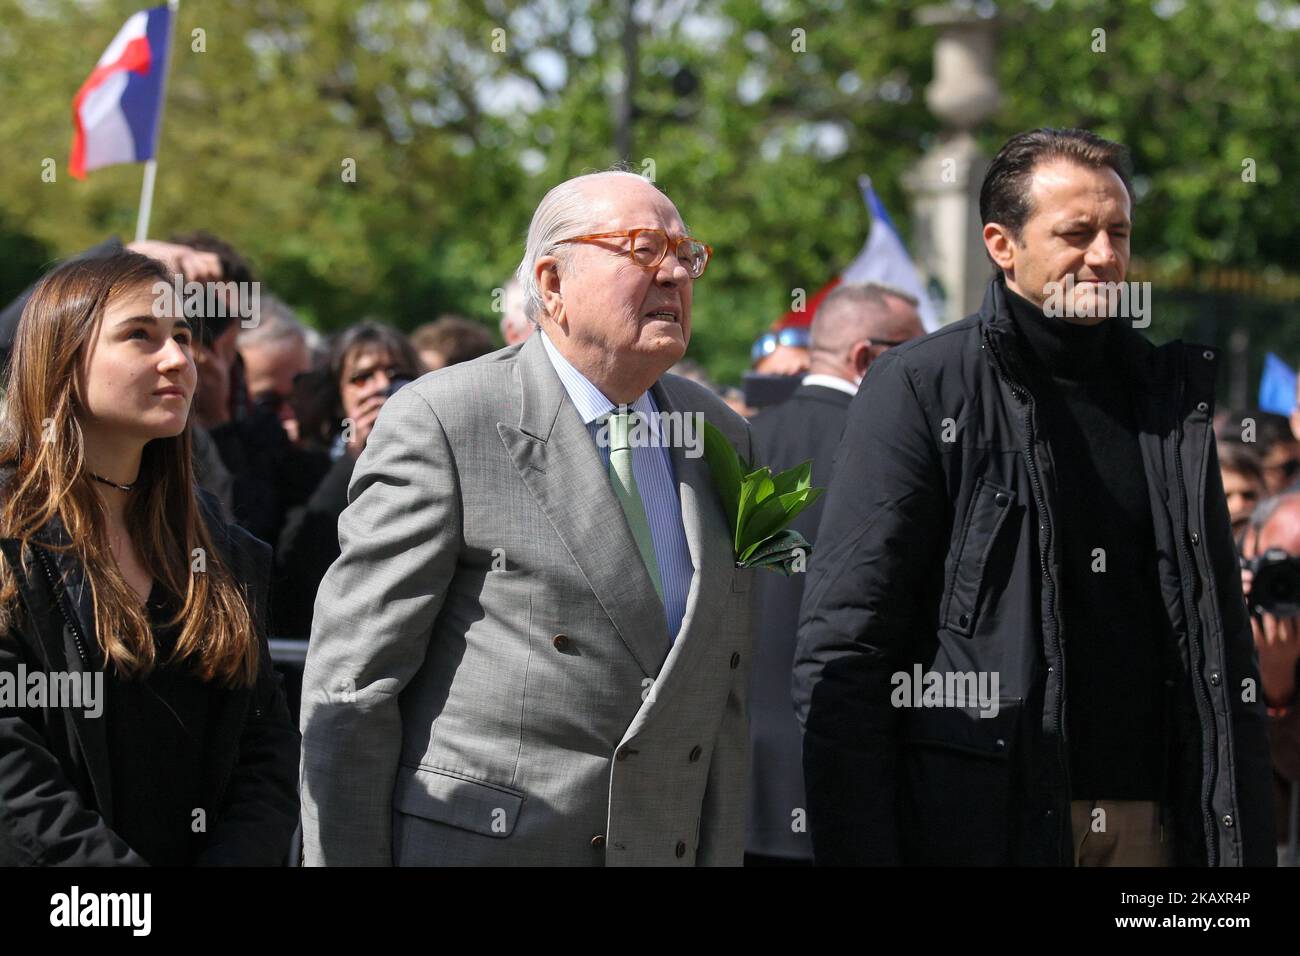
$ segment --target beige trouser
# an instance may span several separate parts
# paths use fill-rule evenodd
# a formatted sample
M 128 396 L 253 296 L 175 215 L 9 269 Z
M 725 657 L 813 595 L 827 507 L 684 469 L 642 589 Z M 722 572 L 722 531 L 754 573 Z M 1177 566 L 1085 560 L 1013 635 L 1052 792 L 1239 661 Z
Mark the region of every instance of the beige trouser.
M 1172 834 L 1161 827 L 1160 803 L 1151 801 L 1078 800 L 1071 803 L 1074 866 L 1128 866 L 1161 867 L 1174 865 Z

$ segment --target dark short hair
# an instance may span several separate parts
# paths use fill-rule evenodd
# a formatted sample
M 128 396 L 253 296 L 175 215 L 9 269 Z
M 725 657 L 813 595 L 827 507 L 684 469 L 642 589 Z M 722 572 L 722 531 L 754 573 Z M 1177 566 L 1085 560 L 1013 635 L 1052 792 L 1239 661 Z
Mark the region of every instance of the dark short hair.
M 1029 188 L 1034 169 L 1041 164 L 1062 160 L 1095 169 L 1112 168 L 1121 179 L 1132 203 L 1133 198 L 1131 158 L 1126 147 L 1083 129 L 1062 129 L 1043 127 L 1016 134 L 1000 150 L 987 170 L 981 187 L 979 203 L 982 224 L 993 222 L 1005 226 L 1019 243 L 1023 226 L 1033 213 Z
M 204 230 L 198 230 L 174 236 L 167 241 L 217 255 L 222 269 L 222 280 L 244 283 L 250 283 L 256 280 L 255 274 L 246 259 L 230 244 L 211 233 Z
M 458 364 L 490 353 L 496 348 L 490 333 L 483 325 L 455 315 L 445 315 L 418 328 L 411 334 L 411 342 L 417 351 L 432 350 L 442 355 L 447 366 Z
M 1255 449 L 1239 441 L 1228 441 L 1216 445 L 1221 472 L 1233 472 L 1243 475 L 1261 487 L 1266 485 L 1260 459 Z
M 216 254 L 221 267 L 221 282 L 233 282 L 248 286 L 257 281 L 255 274 L 246 259 L 228 243 L 208 231 L 198 230 L 173 236 L 168 241 L 177 244 L 187 246 L 201 252 Z M 205 309 L 200 308 L 196 317 L 199 337 L 203 344 L 210 347 L 214 341 L 230 327 L 236 317 L 228 312 L 224 315 L 207 315 Z
M 1222 422 L 1216 429 L 1216 441 L 1225 444 L 1233 443 L 1242 444 L 1240 429 L 1248 418 L 1254 421 L 1254 450 L 1258 456 L 1265 456 L 1274 444 L 1296 441 L 1288 417 L 1254 408 L 1233 409 L 1227 413 Z
M 332 340 L 327 359 L 327 367 L 330 379 L 336 389 L 340 389 L 343 370 L 349 357 L 360 351 L 382 351 L 387 353 L 395 365 L 411 378 L 419 377 L 422 367 L 418 356 L 407 336 L 395 328 L 382 322 L 366 320 L 344 330 Z

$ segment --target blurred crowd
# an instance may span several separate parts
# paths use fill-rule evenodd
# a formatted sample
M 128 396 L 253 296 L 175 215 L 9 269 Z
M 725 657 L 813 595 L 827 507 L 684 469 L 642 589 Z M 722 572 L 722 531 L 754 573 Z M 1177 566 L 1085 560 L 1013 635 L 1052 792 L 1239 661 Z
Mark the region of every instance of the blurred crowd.
M 1243 589 L 1247 598 L 1266 698 L 1285 699 L 1293 693 L 1300 633 L 1300 438 L 1300 406 L 1289 417 L 1256 409 L 1230 410 L 1215 416 L 1215 428 L 1220 469 L 1233 531 L 1243 567 Z M 1286 707 L 1270 707 L 1269 740 L 1274 772 L 1277 833 L 1290 847 L 1290 865 L 1295 865 L 1296 830 L 1300 798 L 1300 711 Z

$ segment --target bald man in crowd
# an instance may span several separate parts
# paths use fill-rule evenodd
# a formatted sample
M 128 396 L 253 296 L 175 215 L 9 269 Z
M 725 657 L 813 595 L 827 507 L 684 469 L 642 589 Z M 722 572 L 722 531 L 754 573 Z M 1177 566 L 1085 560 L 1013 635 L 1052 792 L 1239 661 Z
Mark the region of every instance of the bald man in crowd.
M 880 283 L 840 285 L 822 302 L 811 325 L 810 370 L 790 399 L 759 414 L 751 424 L 757 462 L 770 466 L 775 473 L 811 459 L 814 486 L 828 487 L 832 462 L 851 401 L 873 361 L 891 347 L 923 335 L 915 298 Z M 755 580 L 755 653 L 751 687 L 751 724 L 752 756 L 747 864 L 812 863 L 812 848 L 803 818 L 805 803 L 799 726 L 793 708 L 791 692 L 792 661 L 805 576 L 797 573 L 786 579 L 769 573 Z M 801 513 L 791 526 L 813 542 L 821 512 L 820 501 Z

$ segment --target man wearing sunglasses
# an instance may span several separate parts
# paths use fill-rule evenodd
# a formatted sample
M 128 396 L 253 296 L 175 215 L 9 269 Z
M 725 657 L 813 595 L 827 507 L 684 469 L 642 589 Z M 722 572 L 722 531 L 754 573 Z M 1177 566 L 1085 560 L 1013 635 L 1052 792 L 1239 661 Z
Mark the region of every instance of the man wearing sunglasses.
M 759 460 L 777 472 L 812 460 L 812 484 L 826 488 L 830 483 L 831 467 L 853 396 L 873 362 L 893 347 L 924 334 L 914 297 L 875 283 L 838 285 L 819 306 L 810 327 L 810 369 L 790 398 L 760 412 L 751 424 Z M 752 761 L 747 864 L 762 865 L 813 860 L 807 828 L 791 826 L 805 806 L 800 731 L 791 703 L 791 671 L 805 574 L 767 575 L 755 582 L 755 640 L 751 698 Z M 790 526 L 815 544 L 822 504 L 820 500 L 798 515 Z
M 768 331 L 757 339 L 751 349 L 751 367 L 756 374 L 770 375 L 801 376 L 807 372 L 810 360 L 809 349 L 809 329 L 805 326 L 788 326 L 778 330 Z
M 743 855 L 748 753 L 746 710 L 751 570 L 736 570 L 732 532 L 705 460 L 672 440 L 667 417 L 702 413 L 746 459 L 753 457 L 747 424 L 707 388 L 664 372 L 684 355 L 690 338 L 692 294 L 712 251 L 690 234 L 669 197 L 636 174 L 609 172 L 575 178 L 550 190 L 534 214 L 519 275 L 527 315 L 539 331 L 520 344 L 423 377 L 389 399 L 358 462 L 338 531 L 343 552 L 320 585 L 304 684 L 303 820 L 308 864 L 740 865 Z

